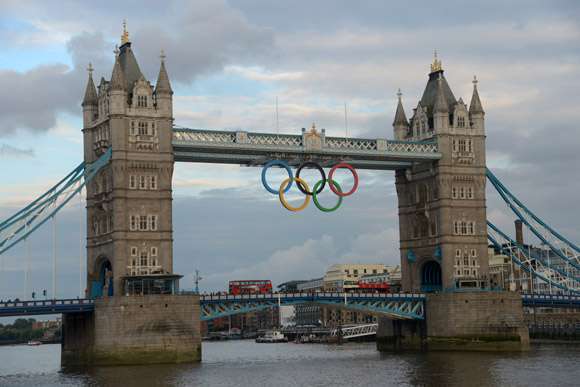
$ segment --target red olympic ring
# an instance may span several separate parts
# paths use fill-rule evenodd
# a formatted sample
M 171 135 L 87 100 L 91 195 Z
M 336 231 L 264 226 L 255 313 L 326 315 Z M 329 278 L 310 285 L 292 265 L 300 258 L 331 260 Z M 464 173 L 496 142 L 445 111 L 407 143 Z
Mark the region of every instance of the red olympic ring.
M 333 181 L 333 175 L 337 168 L 344 168 L 348 169 L 352 173 L 354 180 L 354 184 L 351 190 L 347 192 L 339 192 L 333 184 L 329 184 L 330 188 L 332 192 L 339 196 L 344 197 L 348 196 L 352 194 L 357 190 L 359 182 L 359 178 L 357 173 L 355 169 L 349 164 L 343 162 L 338 164 L 337 164 L 331 168 L 328 177 L 328 181 Z

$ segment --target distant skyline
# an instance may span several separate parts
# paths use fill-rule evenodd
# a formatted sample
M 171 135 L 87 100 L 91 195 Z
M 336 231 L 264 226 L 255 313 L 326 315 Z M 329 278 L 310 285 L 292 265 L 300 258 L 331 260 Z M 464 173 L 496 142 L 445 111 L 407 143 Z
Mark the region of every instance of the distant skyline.
M 277 97 L 280 132 L 296 134 L 313 123 L 331 136 L 344 135 L 344 104 L 348 107 L 349 136 L 391 138 L 398 88 L 402 88 L 404 109 L 409 117 L 425 86 L 434 48 L 438 53 L 454 95 L 469 103 L 474 73 L 479 80 L 479 91 L 486 116 L 488 166 L 533 210 L 571 240 L 580 241 L 580 211 L 576 205 L 580 184 L 580 95 L 580 7 L 576 1 L 487 1 L 466 3 L 459 1 L 415 1 L 412 7 L 403 2 L 363 1 L 272 2 L 255 0 L 152 1 L 84 3 L 68 0 L 55 4 L 39 1 L 20 2 L 8 0 L 0 3 L 0 220 L 16 211 L 70 171 L 82 160 L 81 105 L 89 61 L 95 69 L 95 79 L 110 78 L 115 50 L 126 18 L 135 54 L 146 77 L 155 83 L 161 49 L 165 51 L 167 68 L 173 87 L 175 124 L 187 127 L 275 132 Z M 229 279 L 262 278 L 275 282 L 320 277 L 332 263 L 357 262 L 395 264 L 399 262 L 397 205 L 393 172 L 362 172 L 360 190 L 335 213 L 323 214 L 312 208 L 297 214 L 288 213 L 260 184 L 260 169 L 234 166 L 179 163 L 174 173 L 174 272 L 185 275 L 181 287 L 192 288 L 195 268 L 205 277 L 199 287 L 211 291 L 225 288 Z M 85 225 L 78 229 L 82 211 L 77 200 L 58 217 L 58 296 L 79 296 L 79 243 L 83 243 Z M 19 247 L 0 257 L 0 298 L 23 297 L 24 248 Z M 33 289 L 50 289 L 51 247 L 50 227 L 45 227 L 31 240 Z M 513 219 L 488 188 L 488 217 L 508 231 L 513 231 Z

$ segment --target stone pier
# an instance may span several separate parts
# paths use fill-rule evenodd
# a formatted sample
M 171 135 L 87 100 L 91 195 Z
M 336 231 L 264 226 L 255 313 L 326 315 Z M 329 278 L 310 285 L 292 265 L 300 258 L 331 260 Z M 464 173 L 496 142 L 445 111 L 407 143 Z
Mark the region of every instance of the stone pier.
M 426 321 L 416 321 L 380 319 L 377 335 L 377 348 L 383 351 L 411 349 L 484 351 L 520 351 L 529 349 L 529 334 L 524 319 L 521 295 L 510 292 L 457 292 L 449 293 L 428 294 L 426 304 Z
M 95 301 L 95 311 L 91 313 L 67 314 L 63 316 L 62 365 L 118 365 L 199 362 L 201 358 L 200 316 L 199 297 L 195 295 L 147 295 L 145 296 L 123 296 L 103 298 Z

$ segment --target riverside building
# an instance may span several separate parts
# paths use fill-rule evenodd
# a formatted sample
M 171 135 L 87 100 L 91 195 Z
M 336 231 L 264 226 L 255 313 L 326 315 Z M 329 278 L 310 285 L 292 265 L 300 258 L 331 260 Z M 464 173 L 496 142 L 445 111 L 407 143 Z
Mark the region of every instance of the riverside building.
M 387 273 L 387 266 L 383 264 L 336 264 L 329 267 L 323 279 L 323 286 L 325 291 L 333 291 L 346 292 L 358 289 L 359 279 L 366 275 L 374 275 Z

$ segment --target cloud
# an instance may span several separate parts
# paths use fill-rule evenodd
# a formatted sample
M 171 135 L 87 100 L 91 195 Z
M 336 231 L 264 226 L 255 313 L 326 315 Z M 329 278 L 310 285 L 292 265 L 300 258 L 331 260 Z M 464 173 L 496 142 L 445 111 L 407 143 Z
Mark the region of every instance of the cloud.
M 16 159 L 23 158 L 32 158 L 36 155 L 33 149 L 23 149 L 6 144 L 0 144 L 0 158 L 12 158 Z
M 387 263 L 395 265 L 400 263 L 399 256 L 399 250 L 398 246 L 399 240 L 398 231 L 393 228 L 389 228 L 377 232 L 362 234 L 358 235 L 351 244 L 350 250 L 341 256 L 341 261 L 346 263 L 354 262 L 367 263 L 372 262 Z
M 158 58 L 160 48 L 164 49 L 167 55 L 167 65 L 173 81 L 189 83 L 199 76 L 222 70 L 226 65 L 233 63 L 250 63 L 254 64 L 271 51 L 273 46 L 273 31 L 251 24 L 242 13 L 231 7 L 223 0 L 204 0 L 193 3 L 187 2 L 180 10 L 179 14 L 174 17 L 172 22 L 180 28 L 169 29 L 163 24 L 155 23 L 139 26 L 134 35 L 135 49 L 144 58 Z M 141 63 L 147 74 L 156 74 L 158 70 L 158 62 L 149 60 Z
M 63 64 L 40 65 L 26 72 L 20 72 L 13 70 L 0 70 L 0 83 L 2 87 L 0 91 L 0 137 L 12 134 L 18 129 L 27 129 L 39 132 L 44 132 L 54 127 L 57 123 L 57 115 L 62 112 L 69 112 L 77 115 L 81 112 L 80 103 L 86 83 L 86 74 L 85 67 L 89 62 L 88 57 L 92 58 L 93 63 L 101 68 L 108 62 L 101 50 L 106 46 L 102 34 L 98 33 L 91 34 L 83 33 L 70 40 L 67 46 L 73 61 L 73 69 Z

